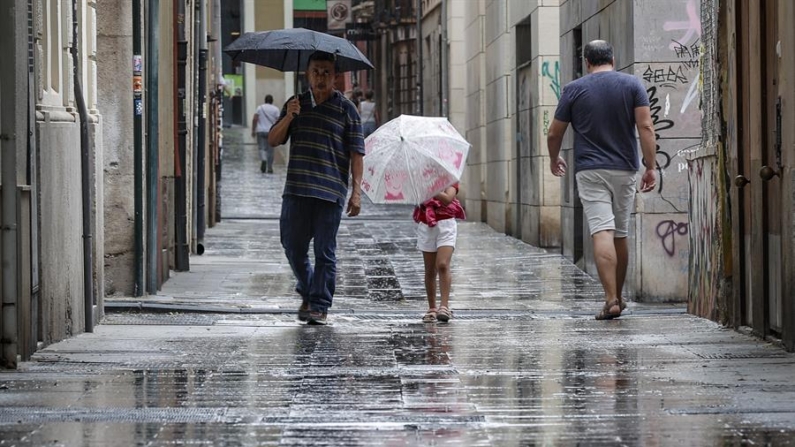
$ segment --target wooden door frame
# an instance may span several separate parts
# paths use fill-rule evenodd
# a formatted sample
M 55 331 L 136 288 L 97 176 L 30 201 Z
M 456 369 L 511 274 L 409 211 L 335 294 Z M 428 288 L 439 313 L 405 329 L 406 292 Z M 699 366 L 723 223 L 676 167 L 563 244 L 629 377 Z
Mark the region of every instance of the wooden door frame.
M 743 116 L 742 111 L 744 98 L 743 89 L 744 69 L 743 40 L 747 31 L 743 18 L 741 0 L 724 0 L 722 10 L 725 23 L 723 38 L 726 45 L 721 50 L 724 54 L 723 58 L 728 68 L 727 75 L 728 94 L 723 95 L 727 134 L 725 138 L 728 168 L 732 179 L 743 174 L 742 153 L 743 136 L 741 130 L 744 123 L 740 121 Z M 732 243 L 730 248 L 732 265 L 732 296 L 727 311 L 727 323 L 736 329 L 745 324 L 745 269 L 744 218 L 740 211 L 744 206 L 744 189 L 733 184 L 730 190 Z
M 751 182 L 744 187 L 749 190 L 749 203 L 745 204 L 743 198 L 743 208 L 734 207 L 732 213 L 738 213 L 737 219 L 743 221 L 741 227 L 743 231 L 737 241 L 743 268 L 739 273 L 740 282 L 739 293 L 746 298 L 742 301 L 745 305 L 740 309 L 741 325 L 749 324 L 755 333 L 763 337 L 767 335 L 768 321 L 767 303 L 764 287 L 764 250 L 751 250 L 745 254 L 746 247 L 764 247 L 764 212 L 753 212 L 753 207 L 763 205 L 764 185 L 758 175 L 762 162 L 763 127 L 760 118 L 764 110 L 762 98 L 763 60 L 762 55 L 761 6 L 751 7 L 746 0 L 738 0 L 739 26 L 741 33 L 738 39 L 738 52 L 740 58 L 738 88 L 741 104 L 739 109 L 738 170 L 735 175 L 743 175 Z M 746 286 L 746 266 L 750 266 L 752 278 L 760 278 L 751 282 L 750 288 Z M 745 212 L 750 212 L 750 230 L 745 227 Z M 749 300 L 751 308 L 751 319 L 746 318 Z M 746 244 L 746 237 L 750 238 L 750 244 Z
M 782 341 L 787 349 L 791 351 L 795 350 L 795 248 L 793 225 L 795 221 L 795 206 L 792 196 L 795 191 L 795 168 L 795 130 L 790 124 L 782 125 L 782 167 L 781 171 L 782 193 L 781 207 L 782 219 L 781 237 L 784 244 L 782 248 Z M 779 78 L 779 93 L 782 103 L 782 122 L 791 124 L 795 119 L 795 27 L 795 3 L 791 0 L 778 0 L 778 22 L 780 45 Z

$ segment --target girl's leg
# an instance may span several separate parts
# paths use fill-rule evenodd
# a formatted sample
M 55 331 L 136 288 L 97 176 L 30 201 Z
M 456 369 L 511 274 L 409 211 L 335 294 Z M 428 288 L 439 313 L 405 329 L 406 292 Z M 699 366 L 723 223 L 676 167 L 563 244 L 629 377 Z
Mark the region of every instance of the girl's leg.
M 423 256 L 425 273 L 425 284 L 426 294 L 428 301 L 429 309 L 436 309 L 436 278 L 437 272 L 436 267 L 437 257 L 437 253 L 431 252 L 422 252 Z
M 435 259 L 435 268 L 438 273 L 440 286 L 441 306 L 449 308 L 449 298 L 452 281 L 452 277 L 450 269 L 451 259 L 455 248 L 451 246 L 444 246 L 438 248 Z

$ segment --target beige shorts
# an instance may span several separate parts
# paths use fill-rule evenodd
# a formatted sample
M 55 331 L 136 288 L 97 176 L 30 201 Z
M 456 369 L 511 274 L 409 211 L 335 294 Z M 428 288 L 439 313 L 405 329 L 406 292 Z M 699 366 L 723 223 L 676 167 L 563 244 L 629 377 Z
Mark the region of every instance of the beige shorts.
M 636 190 L 636 173 L 627 171 L 600 169 L 579 171 L 576 176 L 579 193 L 585 215 L 588 221 L 591 235 L 601 231 L 612 230 L 615 238 L 627 238 L 630 217 L 633 209 Z
M 457 233 L 457 223 L 455 219 L 451 218 L 438 221 L 436 226 L 430 227 L 423 223 L 418 223 L 417 230 L 417 246 L 420 251 L 432 253 L 437 252 L 439 247 L 448 246 L 455 248 Z

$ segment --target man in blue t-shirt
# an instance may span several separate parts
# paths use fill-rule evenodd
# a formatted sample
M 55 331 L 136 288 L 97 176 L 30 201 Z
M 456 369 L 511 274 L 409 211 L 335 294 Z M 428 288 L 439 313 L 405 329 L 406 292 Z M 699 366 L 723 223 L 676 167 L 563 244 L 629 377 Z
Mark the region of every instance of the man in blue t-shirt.
M 298 312 L 298 319 L 313 324 L 326 324 L 328 309 L 332 304 L 336 281 L 336 239 L 348 190 L 349 174 L 352 181 L 352 191 L 347 203 L 347 215 L 353 217 L 359 214 L 361 206 L 361 182 L 363 170 L 364 142 L 359 114 L 355 106 L 333 87 L 337 71 L 335 54 L 317 51 L 310 56 L 306 73 L 311 89 L 289 99 L 282 110 L 281 115 L 268 134 L 269 143 L 273 146 L 283 144 L 290 138 L 290 151 L 280 219 L 281 243 L 297 281 L 296 291 L 303 297 Z M 313 269 L 308 256 L 310 241 L 314 244 L 315 264 Z
M 548 146 L 551 172 L 558 177 L 565 175 L 567 167 L 565 160 L 559 155 L 563 136 L 570 123 L 574 130 L 574 167 L 579 194 L 591 233 L 598 273 L 605 292 L 605 305 L 596 318 L 600 320 L 619 317 L 625 305 L 621 294 L 627 271 L 628 259 L 627 235 L 636 189 L 636 175 L 638 171 L 638 148 L 635 131 L 639 133 L 645 168 L 639 189 L 643 192 L 652 191 L 656 182 L 655 149 L 656 143 L 648 96 L 640 80 L 633 76 L 614 71 L 613 48 L 607 41 L 597 40 L 587 44 L 583 50 L 588 75 L 573 81 L 564 87 L 553 121 L 548 132 Z

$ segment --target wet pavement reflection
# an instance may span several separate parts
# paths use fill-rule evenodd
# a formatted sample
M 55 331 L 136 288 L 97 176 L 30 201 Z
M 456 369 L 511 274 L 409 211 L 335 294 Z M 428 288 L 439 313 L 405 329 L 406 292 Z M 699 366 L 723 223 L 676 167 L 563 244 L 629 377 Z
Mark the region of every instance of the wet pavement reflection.
M 228 145 L 225 156 L 223 213 L 230 218 L 208 232 L 206 256 L 191 258 L 192 272 L 174 275 L 159 295 L 147 299 L 113 298 L 117 312 L 109 312 L 93 334 L 83 334 L 42 349 L 16 371 L 0 371 L 0 446 L 81 445 L 91 446 L 260 445 L 440 445 L 463 446 L 592 445 L 787 445 L 795 442 L 795 356 L 775 346 L 684 313 L 681 306 L 631 304 L 627 316 L 603 323 L 592 319 L 600 298 L 598 283 L 557 254 L 524 244 L 478 223 L 462 223 L 454 262 L 453 319 L 450 324 L 422 324 L 424 297 L 421 259 L 414 246 L 413 228 L 407 207 L 370 209 L 361 219 L 344 219 L 339 236 L 339 284 L 330 327 L 301 326 L 292 315 L 298 304 L 291 275 L 278 243 L 278 192 L 284 168 L 277 165 L 275 175 L 260 174 L 255 145 Z M 120 307 L 136 305 L 143 312 L 119 312 Z

